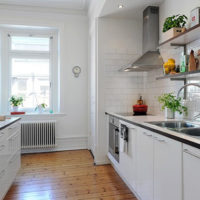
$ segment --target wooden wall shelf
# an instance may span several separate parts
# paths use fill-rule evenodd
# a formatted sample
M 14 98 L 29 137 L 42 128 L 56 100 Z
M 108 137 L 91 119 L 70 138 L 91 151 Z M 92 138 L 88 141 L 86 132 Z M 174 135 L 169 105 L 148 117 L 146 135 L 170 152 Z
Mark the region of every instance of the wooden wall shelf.
M 200 39 L 200 24 L 197 25 L 191 28 L 186 30 L 185 32 L 181 33 L 178 35 L 172 38 L 167 40 L 167 41 L 160 43 L 159 48 L 169 48 L 173 46 L 183 46 L 188 44 L 199 39 Z

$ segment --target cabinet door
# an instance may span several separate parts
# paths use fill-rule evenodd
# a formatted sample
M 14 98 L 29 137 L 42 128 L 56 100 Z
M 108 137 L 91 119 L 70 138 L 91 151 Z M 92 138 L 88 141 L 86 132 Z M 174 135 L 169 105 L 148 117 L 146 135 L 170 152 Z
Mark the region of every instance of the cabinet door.
M 127 153 L 123 152 L 120 152 L 120 168 L 121 172 L 128 182 L 132 188 L 136 189 L 136 149 L 137 131 L 137 127 L 136 127 L 133 125 L 126 123 L 122 122 L 128 127 L 128 151 Z
M 156 134 L 154 134 L 154 188 L 154 200 L 182 200 L 182 145 L 181 143 L 166 137 Z
M 137 139 L 137 192 L 139 196 L 140 196 L 142 200 L 153 200 L 153 133 L 144 129 L 140 129 L 137 135 L 138 136 Z
M 183 148 L 184 153 L 183 154 L 183 175 L 184 185 L 183 183 L 184 189 L 184 200 L 195 200 L 200 199 L 200 189 L 199 185 L 200 175 L 200 150 L 186 145 L 184 145 Z

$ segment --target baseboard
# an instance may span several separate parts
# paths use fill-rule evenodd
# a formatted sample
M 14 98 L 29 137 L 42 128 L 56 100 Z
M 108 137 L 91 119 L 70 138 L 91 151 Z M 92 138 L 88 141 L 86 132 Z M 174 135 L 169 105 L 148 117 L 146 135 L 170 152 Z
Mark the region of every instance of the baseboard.
M 70 150 L 87 149 L 88 149 L 88 137 L 75 137 L 71 138 L 57 138 L 56 141 L 57 144 L 55 148 L 31 149 L 22 149 L 22 154 L 30 153 L 34 153 L 51 152 L 61 151 Z
M 95 165 L 105 165 L 110 164 L 110 161 L 108 160 L 103 160 L 99 161 L 95 160 Z

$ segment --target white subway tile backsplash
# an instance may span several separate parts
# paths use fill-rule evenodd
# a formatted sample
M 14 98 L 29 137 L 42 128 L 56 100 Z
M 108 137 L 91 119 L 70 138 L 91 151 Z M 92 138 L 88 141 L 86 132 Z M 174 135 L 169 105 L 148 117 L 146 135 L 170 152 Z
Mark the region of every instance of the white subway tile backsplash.
M 163 75 L 163 69 L 154 70 L 150 72 L 127 72 L 119 72 L 118 70 L 125 64 L 132 62 L 133 58 L 137 58 L 140 56 L 130 49 L 106 49 L 104 56 L 103 64 L 104 68 L 105 86 L 104 94 L 105 108 L 107 111 L 116 112 L 132 112 L 132 105 L 136 104 L 138 98 L 141 94 L 145 102 L 148 106 L 149 113 L 153 114 L 162 115 L 164 114 L 158 101 L 158 97 L 164 93 L 168 93 L 172 92 L 176 95 L 179 89 L 179 88 L 183 86 L 183 81 L 170 81 L 169 79 L 157 80 L 156 81 L 156 77 Z M 189 109 L 191 109 L 190 116 L 195 114 L 191 112 L 200 112 L 200 89 L 195 87 L 188 87 L 188 94 L 187 99 L 190 100 Z M 166 62 L 169 58 L 174 58 L 177 64 L 181 63 L 180 62 L 180 56 L 184 50 L 181 48 L 173 48 L 175 49 L 161 50 L 161 54 Z M 188 44 L 188 54 L 193 48 L 196 52 L 200 47 L 200 40 Z M 200 83 L 200 78 L 199 79 L 195 79 L 188 81 L 191 82 Z M 183 96 L 183 91 L 180 95 Z

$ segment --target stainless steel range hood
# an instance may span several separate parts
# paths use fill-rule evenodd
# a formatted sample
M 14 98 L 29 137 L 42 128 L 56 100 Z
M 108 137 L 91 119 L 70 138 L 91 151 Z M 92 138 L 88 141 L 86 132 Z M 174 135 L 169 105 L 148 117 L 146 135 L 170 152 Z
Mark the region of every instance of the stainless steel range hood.
M 143 15 L 143 50 L 144 54 L 138 59 L 136 61 L 129 64 L 121 68 L 120 71 L 132 72 L 133 71 L 149 71 L 155 69 L 161 68 L 164 62 L 158 50 L 157 49 L 159 42 L 159 7 L 149 6 L 144 10 Z

